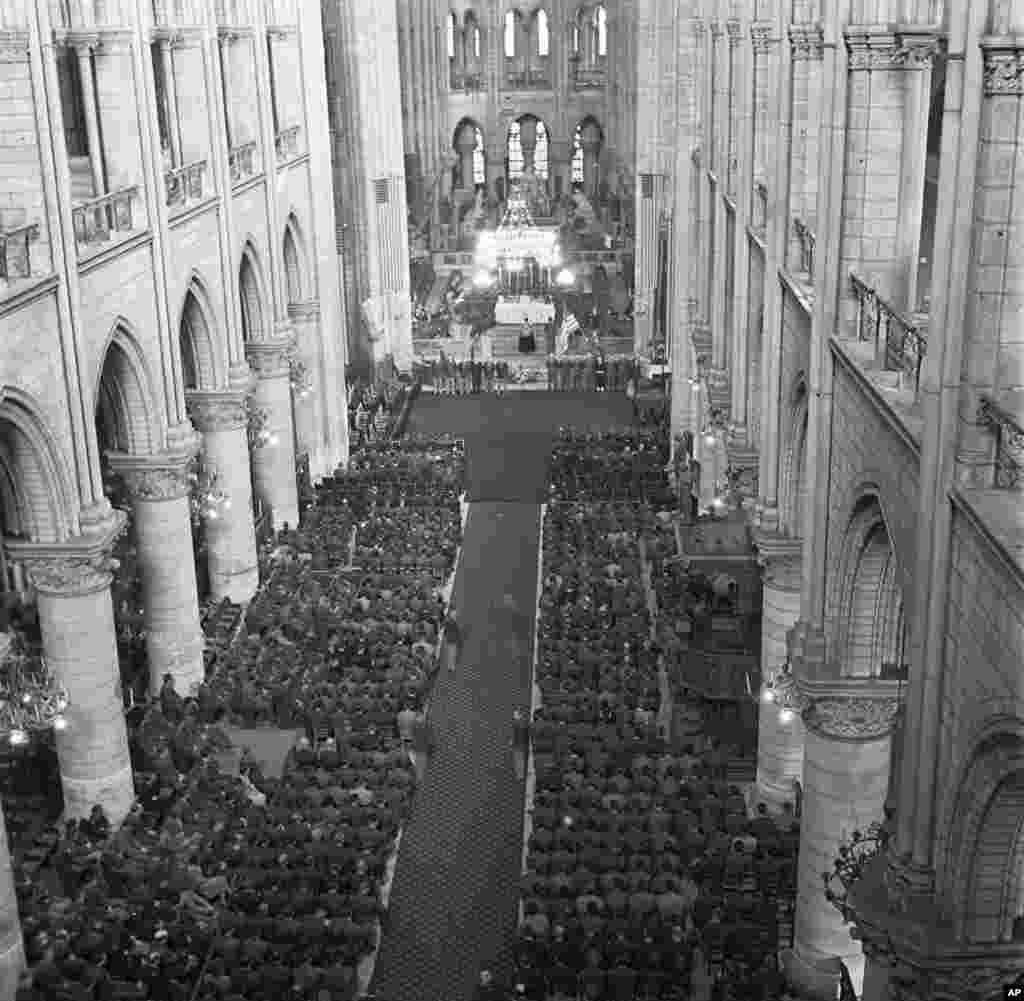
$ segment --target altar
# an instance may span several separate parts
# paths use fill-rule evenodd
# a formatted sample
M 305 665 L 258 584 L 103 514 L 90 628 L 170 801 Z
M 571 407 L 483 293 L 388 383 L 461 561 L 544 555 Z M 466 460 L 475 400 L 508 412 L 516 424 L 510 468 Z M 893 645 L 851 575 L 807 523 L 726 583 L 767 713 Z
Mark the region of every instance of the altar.
M 500 325 L 519 325 L 526 323 L 537 326 L 544 326 L 555 319 L 555 307 L 553 303 L 525 296 L 509 297 L 499 296 L 495 306 L 495 322 Z

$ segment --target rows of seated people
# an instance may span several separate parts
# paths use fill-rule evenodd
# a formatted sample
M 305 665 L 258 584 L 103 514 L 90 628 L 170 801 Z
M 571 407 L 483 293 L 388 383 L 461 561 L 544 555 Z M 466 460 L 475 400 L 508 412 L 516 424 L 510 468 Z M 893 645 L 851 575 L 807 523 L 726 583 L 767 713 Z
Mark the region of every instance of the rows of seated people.
M 387 573 L 404 572 L 408 573 L 425 572 L 442 582 L 452 572 L 461 539 L 461 511 L 457 502 L 443 505 L 409 507 L 402 509 L 375 507 L 357 527 L 353 563 L 363 569 Z
M 552 500 L 600 500 L 636 498 L 647 502 L 657 509 L 673 507 L 674 499 L 664 469 L 668 459 L 668 436 L 660 429 L 631 429 L 601 434 L 580 434 L 569 429 L 561 429 L 549 461 L 549 479 Z
M 385 441 L 391 439 L 396 433 L 409 389 L 396 379 L 376 381 L 355 378 L 349 381 L 348 414 L 349 426 L 352 443 L 357 446 L 372 441 Z
M 550 504 L 545 520 L 537 673 L 542 702 L 531 727 L 535 780 L 517 959 L 519 980 L 529 997 L 614 998 L 709 997 L 713 987 L 734 997 L 775 998 L 783 988 L 774 957 L 791 921 L 798 833 L 760 814 L 750 821 L 740 788 L 726 784 L 726 755 L 671 741 L 661 710 L 658 668 L 661 651 L 653 640 L 641 572 L 640 535 L 658 548 L 658 518 L 642 505 L 590 503 Z
M 18 894 L 33 984 L 19 990 L 19 1001 L 97 998 L 175 1001 L 278 997 L 347 999 L 355 995 L 358 963 L 374 949 L 382 907 L 379 886 L 411 793 L 414 780 L 397 740 L 382 734 L 357 733 L 318 751 L 301 745 L 290 754 L 281 780 L 263 777 L 256 766 L 246 766 L 242 778 L 221 769 L 218 753 L 228 742 L 216 726 L 199 725 L 194 705 L 167 716 L 154 705 L 133 749 L 153 771 L 137 771 L 138 803 L 115 835 L 101 810 L 59 832 L 46 866 L 19 881 Z
M 219 656 L 194 698 L 182 699 L 168 682 L 158 699 L 130 714 L 132 761 L 139 801 L 116 835 L 101 812 L 65 830 L 40 833 L 31 868 L 19 870 L 19 904 L 32 971 L 19 993 L 19 1001 L 143 1000 L 174 1001 L 284 997 L 325 1001 L 354 997 L 359 966 L 375 948 L 382 907 L 381 885 L 415 782 L 398 728 L 399 713 L 421 712 L 436 665 L 436 643 L 443 607 L 435 577 L 354 573 L 342 565 L 314 571 L 301 529 L 279 536 L 267 578 L 248 608 L 240 636 Z M 301 732 L 278 780 L 264 775 L 257 764 L 230 746 L 227 725 L 275 725 Z M 234 632 L 233 610 L 219 607 L 206 617 L 206 627 Z

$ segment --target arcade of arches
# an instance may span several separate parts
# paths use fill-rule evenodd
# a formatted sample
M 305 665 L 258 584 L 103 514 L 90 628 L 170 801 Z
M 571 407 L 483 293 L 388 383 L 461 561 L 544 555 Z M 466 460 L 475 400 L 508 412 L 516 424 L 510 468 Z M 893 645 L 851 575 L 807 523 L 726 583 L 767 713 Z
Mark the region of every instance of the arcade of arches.
M 385 1001 L 462 1001 L 485 965 L 535 999 L 991 1001 L 1024 970 L 1024 3 L 1021 0 L 274 0 L 264 4 L 0 4 L 0 1001 L 167 995 L 120 979 L 91 921 L 110 890 L 95 865 L 66 893 L 54 821 L 86 819 L 98 804 L 112 829 L 128 830 L 151 769 L 139 767 L 140 720 L 207 688 L 213 655 L 274 607 L 278 625 L 251 630 L 252 675 L 272 660 L 323 667 L 339 647 L 316 615 L 344 594 L 344 632 L 372 633 L 313 711 L 294 711 L 316 742 L 325 699 L 373 697 L 351 719 L 330 721 L 348 758 L 310 803 L 323 814 L 374 809 L 342 837 L 323 824 L 298 848 L 352 852 L 321 948 L 281 885 L 267 888 L 291 938 L 216 881 L 218 858 L 180 865 L 189 888 L 167 925 L 231 914 L 208 953 L 183 967 L 194 998 L 259 997 L 257 981 L 296 999 L 365 996 L 372 981 Z M 458 671 L 439 673 L 409 766 L 397 709 L 421 711 L 445 600 L 456 594 L 466 631 Z M 504 761 L 512 709 L 537 711 L 523 760 Z M 122 922 L 149 952 L 191 954 L 125 909 Z M 270 814 L 259 782 L 231 785 L 256 826 Z M 187 816 L 167 816 L 159 851 L 186 853 Z M 246 719 L 281 738 L 282 694 Z M 310 937 L 331 969 L 280 959 Z M 599 644 L 644 620 L 621 656 Z M 304 828 L 302 808 L 281 815 L 280 840 Z M 385 827 L 401 814 L 403 831 L 385 865 Z M 395 581 L 354 572 L 371 564 L 396 568 Z

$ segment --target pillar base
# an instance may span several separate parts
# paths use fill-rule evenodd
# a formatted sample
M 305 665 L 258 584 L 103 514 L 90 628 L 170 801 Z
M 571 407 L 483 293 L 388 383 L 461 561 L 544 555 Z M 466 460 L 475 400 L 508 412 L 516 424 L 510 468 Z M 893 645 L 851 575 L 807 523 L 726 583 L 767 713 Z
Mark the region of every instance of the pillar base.
M 20 979 L 27 967 L 20 927 L 15 930 L 14 941 L 7 943 L 5 948 L 0 949 L 0 1001 L 13 1001 L 17 993 Z
M 257 566 L 243 569 L 235 573 L 222 571 L 217 573 L 215 578 L 211 573 L 210 586 L 211 596 L 218 601 L 228 598 L 235 604 L 246 604 L 253 598 L 259 587 L 259 570 Z
M 838 1001 L 841 981 L 841 962 L 837 957 L 819 956 L 808 956 L 793 948 L 781 950 L 779 957 L 781 969 L 788 985 L 803 999 L 810 1001 Z
M 79 779 L 61 775 L 64 803 L 64 817 L 68 819 L 88 817 L 94 805 L 101 804 L 112 827 L 118 827 L 130 811 L 135 799 L 132 768 L 128 767 L 101 778 Z

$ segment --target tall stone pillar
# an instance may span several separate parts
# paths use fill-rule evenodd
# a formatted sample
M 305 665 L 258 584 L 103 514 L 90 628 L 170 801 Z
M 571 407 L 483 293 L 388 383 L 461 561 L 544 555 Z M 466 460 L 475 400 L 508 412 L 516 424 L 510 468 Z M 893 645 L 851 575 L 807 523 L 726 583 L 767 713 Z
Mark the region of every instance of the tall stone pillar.
M 730 117 L 730 61 L 728 36 L 723 22 L 714 19 L 711 24 L 713 71 L 712 113 L 714 142 L 712 168 L 716 179 L 710 211 L 714 214 L 711 300 L 712 368 L 720 373 L 726 368 L 729 352 L 727 291 L 732 264 L 727 252 L 728 246 L 727 230 L 730 224 L 730 217 L 724 196 L 727 189 L 731 124 Z M 719 375 L 718 382 L 724 382 Z
M 124 514 L 116 511 L 103 531 L 62 544 L 8 543 L 10 557 L 25 562 L 36 593 L 44 657 L 56 680 L 68 691 L 67 727 L 55 734 L 67 818 L 87 817 L 94 805 L 102 806 L 113 826 L 122 823 L 135 798 L 124 713 L 112 599 L 110 589 L 114 564 L 109 553 L 126 520 Z
M 77 58 L 89 151 L 89 155 L 95 198 L 106 193 L 106 175 L 102 144 L 100 136 L 98 110 L 93 71 L 93 50 L 99 41 L 96 35 L 91 34 L 84 36 L 78 36 L 74 47 Z
M 289 304 L 289 316 L 296 335 L 295 357 L 305 371 L 306 382 L 293 397 L 296 450 L 300 454 L 305 453 L 310 456 L 311 472 L 315 478 L 330 471 L 331 465 L 325 466 L 328 437 L 325 393 L 332 391 L 323 383 L 323 367 L 320 354 L 321 337 L 320 316 L 320 303 L 316 300 L 307 300 Z
M 193 435 L 193 447 L 186 452 L 153 456 L 110 455 L 111 468 L 123 478 L 133 501 L 133 514 L 142 584 L 142 593 L 151 694 L 158 693 L 165 675 L 170 674 L 179 693 L 185 696 L 204 679 L 204 640 L 200 623 L 191 525 L 189 472 L 191 461 L 199 446 L 198 435 Z
M 271 521 L 276 531 L 286 522 L 293 527 L 298 525 L 298 501 L 295 468 L 295 454 L 289 355 L 294 343 L 294 337 L 280 337 L 270 341 L 249 342 L 246 346 L 247 355 L 257 375 L 253 404 L 256 410 L 265 414 L 265 429 L 272 437 L 266 441 L 259 441 L 253 446 L 252 457 L 255 489 L 258 496 L 271 511 Z
M 24 950 L 22 929 L 20 924 L 12 863 L 3 812 L 0 803 L 0 997 L 5 1001 L 15 998 L 20 977 L 27 965 Z
M 840 913 L 825 897 L 822 874 L 831 871 L 841 843 L 849 839 L 853 831 L 865 831 L 873 823 L 882 821 L 889 780 L 891 731 L 899 703 L 894 690 L 891 695 L 865 688 L 854 694 L 814 699 L 803 714 L 806 731 L 794 947 L 782 953 L 783 966 L 788 982 L 803 998 L 836 1001 L 841 963 L 845 963 L 858 996 L 861 992 L 864 974 L 864 956 L 860 943 L 853 939 Z
M 796 623 L 800 612 L 802 544 L 799 539 L 786 538 L 773 533 L 758 532 L 755 538 L 763 574 L 762 652 L 761 673 L 764 683 L 774 682 L 780 669 L 788 662 L 787 635 Z M 794 798 L 794 781 L 803 781 L 804 727 L 799 714 L 781 704 L 777 696 L 769 699 L 762 695 L 759 711 L 758 750 L 756 798 L 774 812 Z
M 259 582 L 255 530 L 252 514 L 252 491 L 248 442 L 246 401 L 252 386 L 217 392 L 192 391 L 188 393 L 188 406 L 193 423 L 202 434 L 204 461 L 207 469 L 217 474 L 219 488 L 224 491 L 230 505 L 215 517 L 206 517 L 204 521 L 211 592 L 215 599 L 229 598 L 236 603 L 248 602 L 256 592 Z

